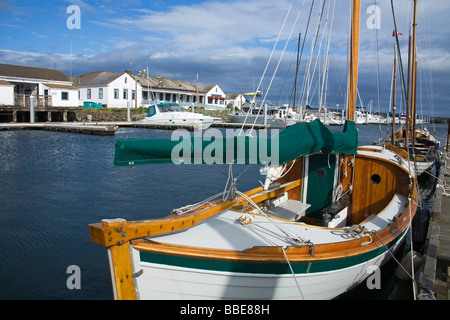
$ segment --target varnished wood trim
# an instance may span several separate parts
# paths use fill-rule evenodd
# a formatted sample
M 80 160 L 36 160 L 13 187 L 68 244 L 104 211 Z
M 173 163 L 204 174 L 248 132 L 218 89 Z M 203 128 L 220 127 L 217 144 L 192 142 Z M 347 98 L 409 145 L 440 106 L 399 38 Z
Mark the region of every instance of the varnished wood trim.
M 113 284 L 115 287 L 116 298 L 120 300 L 137 300 L 136 291 L 134 283 L 132 276 L 133 272 L 132 267 L 130 251 L 130 246 L 129 241 L 125 243 L 117 246 L 113 246 L 108 249 L 110 254 L 111 264 L 111 270 L 114 280 Z
M 97 243 L 108 247 L 121 244 L 127 241 L 140 238 L 159 235 L 182 230 L 193 226 L 215 215 L 236 205 L 236 200 L 230 200 L 224 202 L 220 200 L 200 207 L 193 212 L 180 215 L 173 214 L 165 218 L 148 220 L 134 221 L 127 221 L 123 219 L 111 220 L 105 220 L 99 223 L 94 223 L 89 225 L 91 240 Z M 292 189 L 299 185 L 300 181 L 294 181 L 284 186 L 258 195 L 264 189 L 260 187 L 247 191 L 246 195 L 252 198 L 254 202 L 260 202 L 279 195 Z M 239 201 L 245 203 L 247 202 L 240 196 Z
M 389 244 L 400 236 L 406 229 L 409 225 L 410 209 L 412 219 L 417 206 L 415 203 L 411 202 L 401 217 L 376 235 L 372 235 L 370 244 L 362 245 L 370 240 L 368 235 L 362 238 L 341 242 L 316 245 L 314 255 L 311 255 L 310 247 L 306 245 L 287 247 L 286 253 L 290 262 L 309 262 L 343 258 L 368 252 Z M 266 246 L 249 248 L 243 251 L 219 249 L 162 243 L 147 239 L 142 239 L 131 242 L 134 249 L 141 251 L 185 257 L 208 259 L 217 260 L 268 262 L 284 262 L 285 258 L 281 248 L 274 246 Z

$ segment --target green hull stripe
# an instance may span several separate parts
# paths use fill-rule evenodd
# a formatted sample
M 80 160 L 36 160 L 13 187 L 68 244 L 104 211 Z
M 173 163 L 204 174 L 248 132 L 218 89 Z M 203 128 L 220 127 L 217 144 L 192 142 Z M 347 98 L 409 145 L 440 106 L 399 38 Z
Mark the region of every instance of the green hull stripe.
M 188 268 L 227 272 L 244 273 L 271 274 L 291 274 L 291 270 L 286 262 L 282 263 L 268 262 L 241 262 L 218 260 L 212 260 L 188 257 L 185 257 L 140 251 L 140 258 L 142 262 L 182 267 Z M 322 261 L 314 261 L 313 263 L 305 262 L 291 262 L 292 268 L 295 274 L 325 272 L 349 267 L 363 263 L 376 257 L 386 252 L 386 248 L 383 246 L 366 253 L 354 256 Z M 390 248 L 401 239 L 404 233 L 403 233 L 394 241 L 387 246 Z

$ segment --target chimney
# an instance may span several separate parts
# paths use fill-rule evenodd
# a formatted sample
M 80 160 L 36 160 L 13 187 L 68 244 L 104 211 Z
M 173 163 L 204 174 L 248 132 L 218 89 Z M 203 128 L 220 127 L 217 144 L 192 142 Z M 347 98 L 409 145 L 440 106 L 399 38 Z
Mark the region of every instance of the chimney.
M 124 71 L 124 72 L 130 75 L 132 75 L 132 70 L 127 69 L 125 70 Z

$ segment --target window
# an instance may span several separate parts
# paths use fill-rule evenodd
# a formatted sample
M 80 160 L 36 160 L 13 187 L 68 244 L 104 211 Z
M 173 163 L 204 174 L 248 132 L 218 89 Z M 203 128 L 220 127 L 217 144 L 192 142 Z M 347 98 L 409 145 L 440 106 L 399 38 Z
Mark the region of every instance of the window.
M 114 89 L 114 99 L 119 99 L 119 89 Z
M 91 99 L 91 89 L 87 89 L 87 99 Z
M 98 97 L 99 99 L 103 99 L 103 88 L 99 88 Z
M 127 77 L 124 78 L 124 82 L 126 85 L 127 81 Z
M 132 100 L 135 100 L 135 90 L 132 90 Z
M 128 89 L 123 89 L 123 98 L 124 100 L 128 100 Z
M 69 100 L 68 97 L 68 95 L 69 97 L 68 92 L 61 92 L 61 100 Z

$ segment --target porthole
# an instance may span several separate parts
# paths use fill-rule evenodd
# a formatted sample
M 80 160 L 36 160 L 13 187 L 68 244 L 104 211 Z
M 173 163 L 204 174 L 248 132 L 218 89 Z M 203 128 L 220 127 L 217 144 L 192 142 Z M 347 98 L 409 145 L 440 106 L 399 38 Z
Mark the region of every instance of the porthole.
M 319 179 L 320 178 L 324 177 L 325 173 L 325 170 L 322 168 L 320 168 L 316 170 L 316 175 Z
M 376 185 L 380 183 L 381 181 L 381 177 L 377 174 L 373 174 L 370 179 L 371 183 Z

